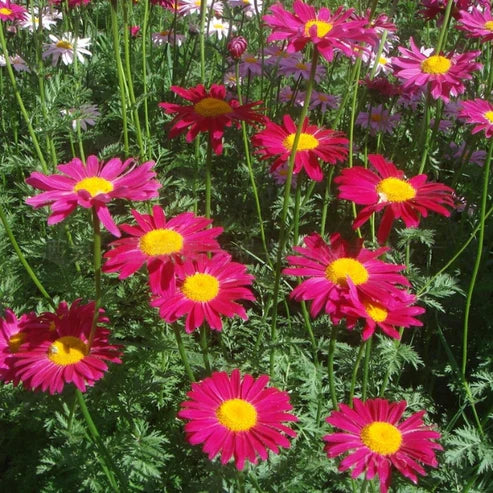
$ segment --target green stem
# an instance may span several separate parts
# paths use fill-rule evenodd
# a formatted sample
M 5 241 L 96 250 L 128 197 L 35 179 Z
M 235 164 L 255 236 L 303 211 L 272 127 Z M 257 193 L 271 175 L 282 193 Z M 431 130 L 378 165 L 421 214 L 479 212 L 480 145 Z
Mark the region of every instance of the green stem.
M 110 5 L 111 20 L 114 52 L 116 63 L 120 97 L 122 112 L 123 135 L 124 139 L 124 147 L 126 156 L 129 156 L 129 143 L 128 134 L 127 113 L 126 94 L 125 77 L 120 52 L 120 48 L 119 33 L 117 15 L 117 0 L 111 0 Z
M 42 152 L 37 138 L 31 123 L 30 118 L 24 105 L 21 95 L 19 91 L 10 61 L 9 55 L 6 44 L 3 27 L 3 22 L 0 22 L 0 42 L 5 60 L 6 65 L 13 91 L 27 127 L 38 158 L 42 166 L 44 173 L 48 175 L 48 167 Z
M 308 112 L 318 60 L 318 52 L 315 46 L 313 50 L 310 76 L 307 85 L 304 104 L 301 111 L 300 118 L 297 128 L 288 162 L 288 172 L 285 185 L 279 237 L 279 242 L 276 262 L 276 266 L 273 295 L 273 312 L 271 330 L 271 337 L 272 345 L 270 355 L 270 374 L 273 374 L 276 347 L 277 337 L 277 326 L 278 304 L 282 259 L 287 238 L 286 233 L 287 228 L 286 223 L 291 185 L 295 159 L 297 149 L 304 122 Z
M 485 227 L 486 209 L 488 195 L 489 175 L 493 151 L 493 139 L 490 139 L 490 143 L 487 157 L 484 169 L 483 189 L 482 193 L 480 215 L 479 229 L 478 244 L 475 262 L 472 273 L 466 300 L 464 319 L 463 336 L 462 369 L 462 374 L 465 378 L 467 363 L 469 318 L 472 298 L 481 262 L 483 248 Z
M 328 358 L 328 364 L 329 384 L 332 402 L 333 408 L 336 409 L 338 408 L 338 403 L 336 393 L 335 383 L 334 368 L 333 366 L 334 362 L 334 356 L 336 344 L 337 334 L 337 325 L 333 324 L 332 326 L 330 338 Z
M 267 245 L 260 202 L 251 160 L 250 150 L 245 121 L 241 121 L 243 144 L 244 142 L 245 157 L 249 173 L 250 180 L 254 197 L 258 219 L 261 239 L 267 263 L 271 264 L 269 253 Z M 237 86 L 238 100 L 241 106 L 243 103 L 239 72 L 239 63 L 236 61 L 235 67 Z
M 451 13 L 452 7 L 454 3 L 454 0 L 448 0 L 447 6 L 446 10 L 438 41 L 435 52 L 434 54 L 438 56 L 442 50 L 447 32 Z
M 144 0 L 144 16 L 142 26 L 142 63 L 143 91 L 144 117 L 146 137 L 148 144 L 151 138 L 150 131 L 148 106 L 147 77 L 147 59 L 146 55 L 147 43 L 147 31 L 149 20 L 149 0 Z
M 208 345 L 207 334 L 207 329 L 205 326 L 201 326 L 200 329 L 200 344 L 202 351 L 203 359 L 205 368 L 208 374 L 211 374 L 211 367 L 209 357 Z
M 91 347 L 94 337 L 99 316 L 99 310 L 101 303 L 101 233 L 100 222 L 95 209 L 93 206 L 92 211 L 93 235 L 93 263 L 95 287 L 95 303 L 91 329 L 90 335 L 88 339 L 88 348 Z
M 45 289 L 36 275 L 30 266 L 22 252 L 8 223 L 5 213 L 1 204 L 0 205 L 0 219 L 4 227 L 8 237 L 20 261 L 31 279 L 41 293 L 51 306 L 56 310 L 56 305 L 51 297 Z
M 366 400 L 367 390 L 368 384 L 369 368 L 369 364 L 371 357 L 371 351 L 372 341 L 373 337 L 370 337 L 365 344 L 365 351 L 364 370 L 363 374 L 362 393 L 362 400 Z
M 200 7 L 200 17 L 199 38 L 200 60 L 200 72 L 201 84 L 205 85 L 205 32 L 206 7 L 206 3 L 207 4 L 206 0 L 201 0 Z
M 212 149 L 211 136 L 208 137 L 207 144 L 206 169 L 205 182 L 206 187 L 205 194 L 205 214 L 206 218 L 211 218 L 211 187 L 212 189 L 211 180 L 212 154 Z
M 357 377 L 358 371 L 363 354 L 364 348 L 365 348 L 367 343 L 365 342 L 360 345 L 355 363 L 353 369 L 351 380 L 350 392 L 349 397 L 349 406 L 353 407 L 352 406 L 354 395 L 355 386 Z
M 118 471 L 93 421 L 86 404 L 83 395 L 78 388 L 76 389 L 76 393 L 81 410 L 87 424 L 91 436 L 94 443 L 99 450 L 104 465 L 103 469 L 107 477 L 113 491 L 118 492 L 120 491 L 113 471 L 115 471 L 118 476 L 123 490 L 125 490 L 125 484 L 120 473 Z
M 188 377 L 191 382 L 195 381 L 195 377 L 191 368 L 187 355 L 182 339 L 180 329 L 173 323 L 172 328 L 174 332 L 178 347 L 179 353 L 185 368 Z

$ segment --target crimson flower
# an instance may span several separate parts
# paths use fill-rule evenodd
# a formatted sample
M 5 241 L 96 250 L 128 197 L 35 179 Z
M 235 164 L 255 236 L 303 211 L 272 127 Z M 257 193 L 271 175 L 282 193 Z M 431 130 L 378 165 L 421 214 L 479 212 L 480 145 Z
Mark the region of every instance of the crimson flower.
M 238 126 L 240 121 L 244 121 L 250 124 L 264 122 L 264 117 L 251 108 L 261 105 L 261 101 L 240 105 L 236 99 L 226 100 L 226 86 L 213 84 L 208 92 L 204 86 L 200 84 L 193 88 L 187 89 L 177 86 L 171 86 L 173 92 L 193 104 L 185 105 L 164 102 L 158 104 L 168 114 L 177 114 L 172 121 L 170 137 L 175 137 L 187 130 L 186 141 L 190 142 L 201 132 L 208 132 L 211 145 L 217 155 L 222 153 L 222 140 L 225 127 L 229 127 L 235 122 Z
M 396 168 L 394 164 L 385 160 L 383 156 L 376 154 L 367 156 L 369 161 L 376 171 L 359 167 L 347 168 L 341 171 L 341 175 L 334 180 L 339 186 L 339 198 L 353 201 L 354 203 L 367 206 L 360 211 L 353 224 L 353 228 L 358 228 L 367 221 L 374 212 L 385 211 L 377 233 L 378 242 L 383 243 L 389 236 L 392 224 L 395 219 L 402 218 L 407 227 L 418 227 L 421 216 L 426 217 L 429 209 L 447 217 L 451 214 L 444 206 L 453 206 L 453 190 L 448 186 L 438 183 L 427 183 L 427 175 L 421 174 L 409 179 L 405 178 L 403 171 Z

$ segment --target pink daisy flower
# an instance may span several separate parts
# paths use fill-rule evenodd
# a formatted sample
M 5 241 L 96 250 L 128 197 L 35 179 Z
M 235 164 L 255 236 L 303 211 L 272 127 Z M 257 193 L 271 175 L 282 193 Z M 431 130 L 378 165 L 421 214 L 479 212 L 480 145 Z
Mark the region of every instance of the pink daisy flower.
M 421 0 L 421 3 L 424 8 L 418 12 L 427 20 L 431 20 L 437 17 L 439 17 L 437 24 L 441 25 L 448 4 L 448 0 Z M 460 17 L 461 12 L 466 11 L 478 3 L 485 3 L 481 0 L 452 0 L 453 4 L 451 12 L 452 16 L 456 19 Z
M 322 114 L 330 109 L 336 109 L 340 102 L 340 96 L 334 96 L 330 94 L 319 92 L 313 89 L 310 104 L 310 109 L 315 109 L 319 107 Z
M 120 229 L 132 236 L 112 242 L 108 247 L 114 247 L 103 255 L 107 260 L 103 268 L 103 272 L 120 272 L 119 279 L 124 279 L 139 270 L 145 262 L 149 273 L 149 280 L 152 292 L 156 294 L 166 292 L 169 288 L 170 281 L 174 280 L 175 263 L 179 263 L 186 259 L 190 260 L 199 253 L 205 253 L 221 250 L 215 238 L 223 232 L 223 228 L 217 227 L 206 229 L 213 221 L 204 217 L 199 217 L 190 212 L 183 213 L 167 221 L 163 209 L 155 204 L 152 210 L 152 215 L 144 215 L 135 210 L 131 211 L 138 225 L 123 224 Z
M 253 276 L 247 273 L 244 265 L 231 261 L 231 256 L 224 252 L 215 254 L 210 258 L 203 254 L 192 260 L 185 260 L 183 264 L 176 264 L 176 288 L 165 295 L 156 297 L 150 304 L 159 308 L 160 316 L 168 323 L 172 323 L 186 314 L 185 331 L 189 333 L 201 326 L 205 319 L 211 329 L 221 331 L 222 327 L 221 315 L 232 317 L 237 314 L 244 320 L 248 319 L 245 309 L 235 301 L 241 299 L 254 301 L 255 297 L 248 287 L 252 285 Z
M 332 61 L 335 49 L 339 49 L 347 56 L 351 56 L 353 47 L 357 44 L 364 42 L 374 42 L 376 38 L 374 30 L 366 28 L 367 20 L 350 20 L 355 9 L 346 9 L 340 6 L 333 15 L 329 9 L 323 7 L 318 12 L 311 6 L 304 3 L 300 0 L 295 0 L 293 4 L 294 15 L 286 10 L 280 2 L 270 7 L 271 14 L 262 17 L 266 24 L 272 28 L 272 32 L 268 38 L 268 42 L 288 40 L 287 52 L 301 51 L 308 42 L 312 42 L 321 55 L 329 61 Z
M 349 298 L 349 285 L 353 284 L 359 297 L 380 300 L 384 303 L 392 296 L 401 299 L 409 295 L 395 285 L 410 286 L 409 280 L 399 273 L 406 266 L 387 263 L 376 259 L 390 249 L 385 247 L 372 251 L 362 247 L 362 240 L 353 245 L 343 240 L 339 234 L 333 234 L 330 238 L 330 244 L 326 243 L 320 235 L 315 233 L 306 237 L 304 241 L 306 246 L 292 248 L 300 255 L 287 257 L 290 267 L 283 270 L 285 275 L 309 277 L 291 291 L 291 297 L 298 301 L 303 300 L 313 300 L 311 305 L 310 312 L 313 317 L 317 316 L 322 309 L 329 315 L 334 323 L 338 323 L 343 316 L 342 307 L 352 303 Z
M 481 38 L 484 42 L 489 41 L 493 41 L 493 18 L 490 5 L 487 4 L 483 9 L 475 8 L 470 12 L 464 11 L 460 11 L 460 17 L 457 26 L 457 28 L 466 32 L 467 37 Z
M 287 76 L 291 76 L 296 80 L 300 77 L 308 81 L 311 71 L 311 63 L 302 60 L 298 60 L 291 58 L 284 58 L 279 64 L 279 74 Z M 326 73 L 326 69 L 321 64 L 316 66 L 314 81 L 319 82 L 321 77 L 323 77 Z
M 240 76 L 244 77 L 256 75 L 261 76 L 263 71 L 262 64 L 260 58 L 250 53 L 245 52 L 241 56 L 239 66 L 239 72 Z
M 232 457 L 238 470 L 242 470 L 246 460 L 257 465 L 259 455 L 262 460 L 267 460 L 269 450 L 278 455 L 280 447 L 290 448 L 290 443 L 287 437 L 296 438 L 296 433 L 283 422 L 295 422 L 299 419 L 288 411 L 292 410 L 288 394 L 274 387 L 266 387 L 270 377 L 262 375 L 256 379 L 248 374 L 241 376 L 239 369 L 234 369 L 230 376 L 225 372 L 215 372 L 210 376 L 199 382 L 192 383 L 192 390 L 186 394 L 190 398 L 181 404 L 182 409 L 178 413 L 178 417 L 188 421 L 184 426 L 188 442 L 193 445 L 203 444 L 203 449 L 211 461 L 216 455 L 221 454 L 221 463 L 226 465 Z
M 186 136 L 187 142 L 191 142 L 199 132 L 208 132 L 211 144 L 216 154 L 222 154 L 222 139 L 225 127 L 230 127 L 234 121 L 238 125 L 241 120 L 251 124 L 264 121 L 264 117 L 253 110 L 253 107 L 260 105 L 261 101 L 241 105 L 234 99 L 226 101 L 226 88 L 221 85 L 213 84 L 208 92 L 203 85 L 199 84 L 195 88 L 187 89 L 177 86 L 171 86 L 172 91 L 193 104 L 187 105 L 182 105 L 171 103 L 159 103 L 160 107 L 168 114 L 177 114 L 172 121 L 170 137 L 175 137 L 189 129 Z
M 279 92 L 279 100 L 284 103 L 299 107 L 303 107 L 305 96 L 305 92 L 297 90 L 295 93 L 292 88 L 288 86 L 284 86 Z
M 371 136 L 379 132 L 383 132 L 392 133 L 400 118 L 400 114 L 390 115 L 389 110 L 384 109 L 382 104 L 372 108 L 371 112 L 360 112 L 356 119 L 356 124 L 364 128 L 369 128 Z
M 120 237 L 120 232 L 110 214 L 107 204 L 113 199 L 120 198 L 137 201 L 147 200 L 159 196 L 157 191 L 162 185 L 155 179 L 156 174 L 152 169 L 155 164 L 152 160 L 137 166 L 134 159 L 129 159 L 123 162 L 118 158 L 113 158 L 105 163 L 99 161 L 96 155 L 89 155 L 85 164 L 78 158 L 74 158 L 68 163 L 56 166 L 63 175 L 51 175 L 47 176 L 38 172 L 34 172 L 26 179 L 26 183 L 45 192 L 27 199 L 26 203 L 36 208 L 48 205 L 53 210 L 48 219 L 48 224 L 53 225 L 67 218 L 79 204 L 83 208 L 94 208 L 98 217 L 106 228 L 115 236 Z
M 305 119 L 296 152 L 294 164 L 294 174 L 299 173 L 303 167 L 308 176 L 315 181 L 322 181 L 323 173 L 319 163 L 319 159 L 330 164 L 334 164 L 345 160 L 348 152 L 347 147 L 348 141 L 342 132 L 324 129 L 311 124 Z M 257 153 L 264 159 L 276 158 L 271 167 L 272 172 L 289 159 L 292 149 L 296 132 L 296 125 L 287 113 L 283 118 L 283 126 L 278 125 L 269 120 L 264 130 L 254 135 L 252 141 L 254 146 L 259 147 Z
M 425 309 L 421 307 L 412 305 L 416 300 L 415 296 L 408 294 L 406 301 L 392 297 L 388 297 L 385 303 L 365 297 L 360 299 L 354 285 L 349 285 L 349 292 L 351 304 L 344 306 L 342 310 L 346 316 L 346 325 L 350 330 L 354 327 L 358 320 L 363 319 L 364 323 L 362 335 L 362 339 L 365 341 L 373 335 L 377 327 L 381 329 L 388 336 L 395 339 L 400 339 L 399 332 L 395 329 L 398 327 L 423 326 L 422 322 L 413 317 L 424 313 Z M 402 297 L 405 298 L 407 293 L 404 292 Z
M 431 94 L 434 99 L 440 99 L 449 103 L 449 96 L 456 97 L 465 91 L 464 81 L 472 78 L 471 72 L 482 68 L 482 64 L 472 61 L 482 52 L 476 51 L 459 54 L 450 54 L 446 56 L 433 54 L 434 49 L 418 49 L 414 42 L 413 38 L 410 39 L 411 50 L 402 47 L 398 48 L 402 56 L 393 58 L 393 64 L 396 68 L 395 75 L 404 81 L 403 89 L 423 86 L 429 84 Z
M 8 1 L 6 3 L 0 0 L 0 21 L 22 21 L 26 19 L 27 13 L 26 9 L 23 7 L 15 4 Z
M 26 387 L 33 389 L 39 388 L 52 394 L 62 392 L 66 383 L 73 383 L 80 391 L 84 392 L 87 385 L 91 386 L 104 375 L 108 368 L 106 361 L 121 363 L 119 347 L 108 344 L 108 338 L 110 331 L 98 325 L 91 346 L 88 345 L 94 310 L 94 301 L 87 305 L 80 305 L 80 300 L 76 300 L 71 306 L 66 316 L 62 318 L 58 317 L 55 330 L 48 335 L 44 334 L 37 336 L 36 342 L 22 344 L 16 356 L 14 367 L 16 378 L 20 379 Z M 105 323 L 109 320 L 103 316 L 104 310 L 100 309 L 100 313 L 97 323 Z
M 493 104 L 488 101 L 478 98 L 477 99 L 464 101 L 462 103 L 462 109 L 460 113 L 460 117 L 465 119 L 466 123 L 476 124 L 472 131 L 472 135 L 484 130 L 486 138 L 490 138 L 493 137 Z
M 407 405 L 406 400 L 394 403 L 378 398 L 364 401 L 354 398 L 354 410 L 344 404 L 339 404 L 339 411 L 333 411 L 326 421 L 333 426 L 344 431 L 328 434 L 322 438 L 326 442 L 325 449 L 329 458 L 334 458 L 346 452 L 350 452 L 341 462 L 339 470 L 344 471 L 354 466 L 350 477 L 355 478 L 364 472 L 367 481 L 378 475 L 380 483 L 380 493 L 387 493 L 391 480 L 392 465 L 404 476 L 416 484 L 419 475 L 427 475 L 422 465 L 437 467 L 438 463 L 435 456 L 435 450 L 444 450 L 435 440 L 440 439 L 441 434 L 423 423 L 424 411 L 419 411 L 403 421 L 401 419 Z
M 389 236 L 392 224 L 395 219 L 402 218 L 407 228 L 419 226 L 421 216 L 426 217 L 429 209 L 449 218 L 450 212 L 443 206 L 453 206 L 452 189 L 445 185 L 438 183 L 427 183 L 427 175 L 421 174 L 409 179 L 405 179 L 404 172 L 396 168 L 394 164 L 385 160 L 383 156 L 376 154 L 368 155 L 369 161 L 377 172 L 359 166 L 342 170 L 341 175 L 334 180 L 339 186 L 339 198 L 353 201 L 354 203 L 367 206 L 360 211 L 353 224 L 354 229 L 358 228 L 367 221 L 374 212 L 385 210 L 377 235 L 378 241 L 383 244 Z
M 18 319 L 14 312 L 7 308 L 4 317 L 0 319 L 0 380 L 6 383 L 13 381 L 16 386 L 20 379 L 17 378 L 13 369 L 13 364 L 19 351 L 20 346 L 30 340 L 30 334 L 33 329 L 39 333 L 47 331 L 47 325 L 39 321 L 34 313 L 24 314 Z

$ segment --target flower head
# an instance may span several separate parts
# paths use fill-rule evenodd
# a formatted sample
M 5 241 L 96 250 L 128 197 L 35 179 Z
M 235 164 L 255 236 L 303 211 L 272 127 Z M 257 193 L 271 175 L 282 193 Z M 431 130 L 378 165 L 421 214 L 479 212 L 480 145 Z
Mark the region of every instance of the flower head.
M 232 58 L 236 60 L 240 58 L 242 54 L 246 51 L 248 44 L 245 38 L 241 36 L 239 36 L 231 39 L 227 44 L 227 48 Z
M 493 41 L 493 17 L 490 5 L 487 4 L 483 9 L 475 8 L 468 12 L 464 10 L 460 11 L 460 17 L 457 26 L 458 29 L 465 31 L 468 37 L 479 38 L 483 41 Z
M 216 154 L 222 154 L 222 139 L 225 127 L 230 127 L 233 122 L 245 121 L 250 124 L 264 121 L 264 117 L 253 110 L 253 107 L 260 105 L 261 101 L 241 105 L 235 100 L 226 100 L 226 88 L 221 85 L 213 84 L 208 92 L 202 84 L 188 90 L 177 86 L 170 87 L 174 92 L 193 104 L 183 105 L 171 103 L 159 103 L 160 107 L 168 114 L 176 114 L 172 122 L 170 137 L 175 137 L 188 129 L 186 137 L 187 142 L 191 142 L 199 132 L 208 132 L 211 143 Z
M 296 438 L 296 433 L 283 422 L 297 422 L 297 417 L 290 413 L 292 409 L 288 394 L 274 387 L 266 387 L 270 377 L 265 375 L 255 378 L 248 374 L 241 376 L 239 369 L 234 369 L 230 375 L 224 372 L 215 372 L 200 382 L 192 383 L 192 389 L 187 395 L 189 400 L 182 402 L 178 417 L 188 421 L 185 428 L 187 439 L 192 445 L 203 444 L 203 450 L 211 460 L 217 455 L 221 453 L 221 463 L 226 464 L 233 456 L 237 469 L 242 470 L 247 459 L 255 465 L 258 461 L 258 455 L 263 460 L 267 459 L 269 450 L 278 455 L 280 447 L 290 448 L 290 443 L 287 437 Z
M 103 270 L 107 272 L 120 272 L 119 279 L 125 279 L 143 266 L 146 262 L 149 274 L 151 291 L 156 294 L 168 291 L 170 282 L 174 279 L 174 265 L 185 260 L 190 260 L 194 258 L 200 253 L 214 252 L 220 250 L 216 238 L 224 229 L 220 227 L 208 228 L 213 221 L 204 217 L 199 217 L 190 212 L 182 213 L 167 221 L 162 208 L 156 205 L 152 210 L 152 215 L 141 214 L 135 210 L 131 211 L 138 225 L 123 224 L 120 228 L 131 236 L 113 242 L 108 246 L 112 247 L 104 256 L 107 260 Z
M 51 30 L 52 26 L 56 25 L 58 19 L 62 17 L 61 13 L 54 10 L 50 11 L 48 8 L 40 9 L 36 7 L 32 7 L 31 11 L 27 12 L 25 18 L 20 22 L 20 26 L 25 29 L 27 29 L 32 32 L 36 31 L 41 24 L 41 29 Z
M 48 225 L 56 224 L 69 216 L 78 205 L 84 208 L 94 208 L 103 225 L 115 236 L 120 237 L 120 232 L 113 220 L 106 204 L 116 198 L 140 201 L 156 197 L 161 184 L 155 179 L 156 175 L 152 169 L 155 164 L 152 160 L 137 166 L 133 158 L 123 162 L 117 158 L 112 158 L 106 163 L 100 162 L 96 155 L 89 155 L 85 164 L 78 158 L 72 159 L 69 163 L 58 165 L 58 170 L 62 173 L 48 176 L 38 172 L 34 172 L 26 179 L 26 183 L 45 192 L 27 199 L 26 203 L 36 208 L 48 205 L 53 212 L 48 219 Z
M 401 421 L 407 402 L 403 401 L 393 403 L 381 398 L 364 401 L 354 398 L 354 410 L 344 404 L 339 404 L 339 411 L 333 411 L 326 421 L 333 426 L 344 431 L 328 434 L 322 438 L 326 443 L 325 449 L 329 458 L 334 458 L 346 452 L 350 452 L 341 462 L 339 470 L 344 471 L 354 466 L 351 475 L 354 479 L 364 472 L 368 481 L 376 475 L 380 479 L 380 493 L 387 493 L 391 480 L 392 465 L 404 476 L 416 484 L 418 479 L 418 474 L 425 475 L 426 473 L 422 465 L 438 466 L 434 451 L 443 449 L 436 441 L 442 435 L 423 423 L 424 411 L 420 411 Z
M 401 218 L 407 227 L 418 227 L 421 216 L 426 217 L 429 209 L 447 217 L 451 214 L 444 206 L 453 206 L 452 189 L 445 185 L 438 183 L 427 183 L 427 175 L 421 174 L 409 179 L 405 178 L 403 171 L 397 169 L 393 163 L 385 160 L 383 156 L 374 154 L 367 157 L 376 172 L 359 166 L 342 170 L 341 175 L 334 180 L 339 186 L 339 198 L 353 201 L 354 203 L 367 206 L 360 211 L 353 224 L 353 228 L 358 228 L 367 221 L 374 212 L 385 210 L 377 235 L 378 240 L 381 244 L 388 238 L 392 224 L 395 219 Z
M 315 8 L 299 0 L 295 0 L 293 4 L 294 13 L 287 12 L 280 2 L 270 7 L 271 14 L 263 17 L 266 24 L 272 28 L 272 32 L 268 38 L 268 42 L 284 40 L 288 41 L 287 52 L 301 51 L 308 42 L 312 42 L 321 55 L 329 61 L 333 61 L 334 49 L 338 49 L 347 56 L 351 56 L 355 45 L 362 42 L 373 42 L 375 38 L 374 29 L 366 29 L 367 20 L 351 20 L 354 9 L 345 10 L 342 6 L 332 14 L 330 10 L 324 7 L 317 12 Z
M 305 119 L 299 139 L 294 162 L 294 174 L 298 173 L 304 168 L 308 176 L 315 181 L 322 181 L 323 173 L 318 160 L 331 164 L 343 161 L 347 155 L 347 140 L 342 132 L 325 129 L 309 124 L 308 119 Z M 292 151 L 297 128 L 290 116 L 286 114 L 283 118 L 283 126 L 277 125 L 271 121 L 267 121 L 266 128 L 254 136 L 252 140 L 254 146 L 259 148 L 257 152 L 264 159 L 276 158 L 271 167 L 272 171 L 283 165 L 288 159 Z
M 91 52 L 87 48 L 91 43 L 90 38 L 80 38 L 76 39 L 71 33 L 64 33 L 60 39 L 50 33 L 49 37 L 52 43 L 43 45 L 45 50 L 42 55 L 43 60 L 44 59 L 52 55 L 52 65 L 56 65 L 60 58 L 65 65 L 73 64 L 74 59 L 74 54 L 76 55 L 81 64 L 85 62 L 84 54 L 91 56 Z
M 96 105 L 92 104 L 83 104 L 78 108 L 72 108 L 61 110 L 61 114 L 71 117 L 71 123 L 73 131 L 77 131 L 77 127 L 79 124 L 80 129 L 86 131 L 88 126 L 93 126 L 96 124 L 96 120 L 101 114 L 98 109 Z
M 86 305 L 80 305 L 80 300 L 76 300 L 72 304 L 65 317 L 57 317 L 54 331 L 33 336 L 30 342 L 21 344 L 14 365 L 14 371 L 17 378 L 22 381 L 25 386 L 34 389 L 39 388 L 43 391 L 48 391 L 52 394 L 62 392 L 66 383 L 73 383 L 80 391 L 84 392 L 87 385 L 91 386 L 103 376 L 108 367 L 105 361 L 121 363 L 119 347 L 108 344 L 109 330 L 102 327 L 98 324 L 109 322 L 107 318 L 103 316 L 104 310 L 100 309 L 95 333 L 91 345 L 89 341 L 94 311 L 94 301 Z
M 359 113 L 356 119 L 356 124 L 364 128 L 369 128 L 371 136 L 379 132 L 383 132 L 392 133 L 400 118 L 400 114 L 390 115 L 389 110 L 384 109 L 382 104 L 371 108 L 371 112 L 365 112 L 363 111 Z
M 473 61 L 481 52 L 477 51 L 460 54 L 450 54 L 446 56 L 439 54 L 433 54 L 434 49 L 418 49 L 411 37 L 410 41 L 411 49 L 398 47 L 402 57 L 394 57 L 392 62 L 395 67 L 395 75 L 404 81 L 403 89 L 423 86 L 429 84 L 431 96 L 435 99 L 440 99 L 449 103 L 449 96 L 456 97 L 465 91 L 464 81 L 472 78 L 471 72 L 482 68 L 481 64 Z
M 12 3 L 9 1 L 6 2 L 0 1 L 0 21 L 22 21 L 26 19 L 27 13 L 25 8 L 16 4 Z
M 406 266 L 387 263 L 377 259 L 389 248 L 380 248 L 374 251 L 366 249 L 361 246 L 362 242 L 352 245 L 342 239 L 339 234 L 332 234 L 328 245 L 320 235 L 314 233 L 304 239 L 305 247 L 294 247 L 294 251 L 300 255 L 287 257 L 290 267 L 284 269 L 283 273 L 288 275 L 308 277 L 291 292 L 291 297 L 297 300 L 313 300 L 311 305 L 310 312 L 313 317 L 317 316 L 322 309 L 329 315 L 334 323 L 338 323 L 344 316 L 343 307 L 353 302 L 349 299 L 351 283 L 355 288 L 358 297 L 379 300 L 384 303 L 392 296 L 398 299 L 408 299 L 409 295 L 396 285 L 410 286 L 409 281 L 400 273 Z
M 472 131 L 472 135 L 484 130 L 486 138 L 490 138 L 493 137 L 493 105 L 491 102 L 478 98 L 472 100 L 462 101 L 462 109 L 460 113 L 460 117 L 465 119 L 466 123 L 476 124 Z
M 159 307 L 160 315 L 167 323 L 172 323 L 186 314 L 185 331 L 189 333 L 201 326 L 205 319 L 211 329 L 222 331 L 221 315 L 232 317 L 238 314 L 244 321 L 248 318 L 244 307 L 236 301 L 240 299 L 253 301 L 255 298 L 249 288 L 254 277 L 247 273 L 244 265 L 231 261 L 231 256 L 224 252 L 216 254 L 209 258 L 205 255 L 200 255 L 194 260 L 185 260 L 183 264 L 177 264 L 175 268 L 176 280 L 176 287 L 164 295 L 156 297 L 150 304 L 155 307 Z

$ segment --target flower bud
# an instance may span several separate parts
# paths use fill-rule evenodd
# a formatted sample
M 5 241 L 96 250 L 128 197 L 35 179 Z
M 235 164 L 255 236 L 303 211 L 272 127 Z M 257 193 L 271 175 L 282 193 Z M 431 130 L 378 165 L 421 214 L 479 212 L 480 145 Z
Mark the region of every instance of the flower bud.
M 239 37 L 232 38 L 229 42 L 227 46 L 229 52 L 233 59 L 238 60 L 248 47 L 247 42 L 245 38 L 238 36 Z

